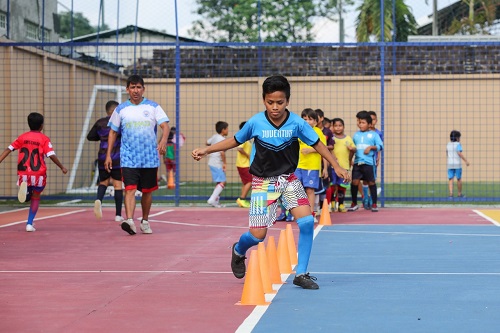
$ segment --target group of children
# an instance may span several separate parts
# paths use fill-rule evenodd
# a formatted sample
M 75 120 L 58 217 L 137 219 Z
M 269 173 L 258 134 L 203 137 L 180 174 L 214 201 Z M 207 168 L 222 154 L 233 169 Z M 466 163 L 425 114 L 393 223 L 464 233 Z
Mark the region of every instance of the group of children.
M 215 125 L 217 133 L 207 140 L 205 148 L 194 149 L 191 154 L 196 161 L 208 155 L 208 163 L 216 185 L 208 201 L 211 206 L 220 207 L 219 197 L 226 183 L 226 150 L 238 147 L 237 168 L 243 183 L 242 192 L 236 203 L 242 207 L 250 207 L 249 218 L 249 228 L 231 248 L 231 268 L 235 277 L 243 278 L 246 272 L 245 255 L 248 250 L 265 239 L 268 228 L 276 222 L 279 206 L 290 212 L 299 227 L 298 262 L 293 283 L 305 289 L 319 289 L 315 277 L 309 275 L 307 268 L 312 247 L 314 224 L 315 195 L 323 189 L 327 199 L 332 199 L 335 192 L 339 212 L 346 212 L 344 202 L 346 190 L 350 185 L 352 200 L 350 211 L 358 210 L 357 200 L 358 188 L 362 180 L 367 187 L 364 196 L 364 206 L 374 212 L 378 211 L 377 204 L 376 170 L 383 147 L 383 136 L 375 127 L 377 119 L 374 111 L 361 111 L 356 114 L 358 130 L 352 138 L 344 133 L 345 125 L 341 118 L 325 119 L 322 110 L 304 109 L 300 117 L 287 110 L 290 97 L 290 85 L 287 79 L 279 74 L 267 78 L 262 85 L 262 98 L 266 110 L 255 115 L 246 122 L 240 123 L 240 129 L 233 137 L 225 138 L 228 134 L 228 123 L 220 121 Z M 18 198 L 20 202 L 31 201 L 26 231 L 34 231 L 33 220 L 37 212 L 41 194 L 46 184 L 46 166 L 43 158 L 48 157 L 66 174 L 68 170 L 64 167 L 56 156 L 49 138 L 42 133 L 44 120 L 41 114 L 35 112 L 28 115 L 29 131 L 18 137 L 0 156 L 0 164 L 13 150 L 19 150 L 17 183 L 19 187 Z M 94 208 L 96 216 L 102 215 L 101 206 L 102 197 L 111 176 L 117 183 L 125 177 L 113 176 L 113 166 L 118 167 L 113 155 L 116 139 L 116 127 L 112 126 L 113 136 L 108 145 L 104 143 L 105 131 L 99 131 L 97 125 L 89 134 L 89 140 L 101 140 L 102 145 L 99 155 L 106 151 L 102 175 Z M 459 132 L 452 131 L 447 149 L 448 163 L 448 174 L 451 196 L 453 178 L 461 179 L 460 158 L 469 165 L 462 152 Z M 168 126 L 163 126 L 164 133 L 157 151 L 163 155 L 167 153 L 167 140 Z M 142 100 L 143 82 L 141 94 L 130 88 L 130 95 L 137 106 Z M 122 224 L 122 229 L 131 234 L 135 234 L 135 225 L 124 229 L 123 224 L 129 224 L 134 211 Z M 140 222 L 143 233 L 151 233 L 147 217 Z M 118 105 L 111 101 L 106 107 L 108 115 L 102 123 L 106 123 L 111 112 Z M 153 179 L 156 175 L 156 171 L 148 175 L 151 186 L 145 189 L 156 190 Z M 117 198 L 117 220 L 121 220 L 121 198 Z M 168 120 L 160 108 L 159 123 L 165 124 Z M 252 199 L 250 203 L 245 198 L 252 187 Z M 459 196 L 461 196 L 461 183 L 459 183 Z M 154 107 L 159 107 L 154 103 L 148 103 Z

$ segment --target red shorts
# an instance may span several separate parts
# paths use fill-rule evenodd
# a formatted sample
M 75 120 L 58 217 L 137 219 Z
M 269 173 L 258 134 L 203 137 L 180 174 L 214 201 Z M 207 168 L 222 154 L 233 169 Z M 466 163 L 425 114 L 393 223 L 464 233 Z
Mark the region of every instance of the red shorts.
M 237 167 L 238 172 L 240 176 L 241 180 L 244 185 L 252 182 L 252 176 L 249 172 L 249 167 L 244 168 L 240 167 Z

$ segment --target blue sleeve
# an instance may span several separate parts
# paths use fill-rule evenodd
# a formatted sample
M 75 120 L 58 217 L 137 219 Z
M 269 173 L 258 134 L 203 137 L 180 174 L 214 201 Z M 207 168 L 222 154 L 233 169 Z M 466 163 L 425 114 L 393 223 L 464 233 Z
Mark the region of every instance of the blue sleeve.
M 462 152 L 463 150 L 460 142 L 459 144 L 458 142 L 457 149 L 458 152 Z
M 253 138 L 253 130 L 254 124 L 253 119 L 255 118 L 251 117 L 245 124 L 242 129 L 241 129 L 234 135 L 234 139 L 236 140 L 238 144 L 242 144 L 247 141 Z

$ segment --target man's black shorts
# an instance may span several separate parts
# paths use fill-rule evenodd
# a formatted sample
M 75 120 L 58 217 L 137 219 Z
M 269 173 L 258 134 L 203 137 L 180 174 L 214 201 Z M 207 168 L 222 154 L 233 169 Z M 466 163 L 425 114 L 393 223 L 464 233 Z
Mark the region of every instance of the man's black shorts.
M 136 189 L 144 193 L 152 192 L 158 189 L 157 174 L 159 168 L 130 168 L 122 167 L 122 176 L 125 187 L 125 190 L 131 190 Z

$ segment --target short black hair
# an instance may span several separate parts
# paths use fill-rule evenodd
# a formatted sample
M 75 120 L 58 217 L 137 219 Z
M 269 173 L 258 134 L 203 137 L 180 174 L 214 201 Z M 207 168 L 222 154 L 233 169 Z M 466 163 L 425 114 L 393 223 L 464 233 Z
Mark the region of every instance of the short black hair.
M 37 131 L 41 129 L 44 123 L 44 117 L 42 114 L 35 112 L 33 112 L 28 115 L 27 119 L 30 130 L 32 130 Z
M 316 113 L 318 117 L 324 118 L 324 112 L 320 109 L 319 108 L 314 110 Z
M 335 118 L 332 120 L 332 124 L 336 124 L 334 123 L 339 122 L 344 126 L 345 126 L 345 124 L 343 120 L 344 119 L 339 118 Z
M 244 121 L 240 123 L 239 128 L 240 129 L 244 128 L 243 127 L 246 123 L 246 121 Z
M 143 87 L 145 86 L 143 78 L 139 75 L 136 74 L 129 76 L 127 80 L 126 87 L 129 87 L 131 83 L 135 84 L 140 83 Z
M 110 112 L 108 111 L 114 106 L 120 105 L 119 104 L 118 102 L 114 100 L 111 100 L 106 103 L 105 108 L 106 112 Z
M 318 116 L 316 112 L 316 111 L 311 108 L 306 108 L 302 111 L 301 115 L 301 119 L 302 118 L 306 117 L 314 119 L 317 123 L 319 120 Z
M 223 121 L 218 121 L 215 125 L 216 132 L 219 134 L 225 129 L 228 128 L 228 123 Z
M 356 118 L 360 120 L 366 120 L 368 124 L 370 124 L 372 123 L 372 119 L 371 116 L 368 111 L 364 110 L 361 110 L 363 111 L 359 111 L 356 115 Z
M 369 111 L 367 112 L 371 115 L 369 116 L 375 116 L 377 119 L 377 113 L 374 111 Z
M 456 130 L 452 130 L 450 134 L 450 141 L 452 142 L 456 142 L 460 140 L 461 134 L 460 132 Z
M 291 94 L 291 90 L 290 85 L 288 81 L 284 76 L 280 75 L 276 75 L 268 77 L 265 81 L 264 80 L 262 87 L 263 91 L 262 95 L 264 99 L 267 94 L 270 94 L 279 91 L 284 92 L 287 100 L 289 100 Z

